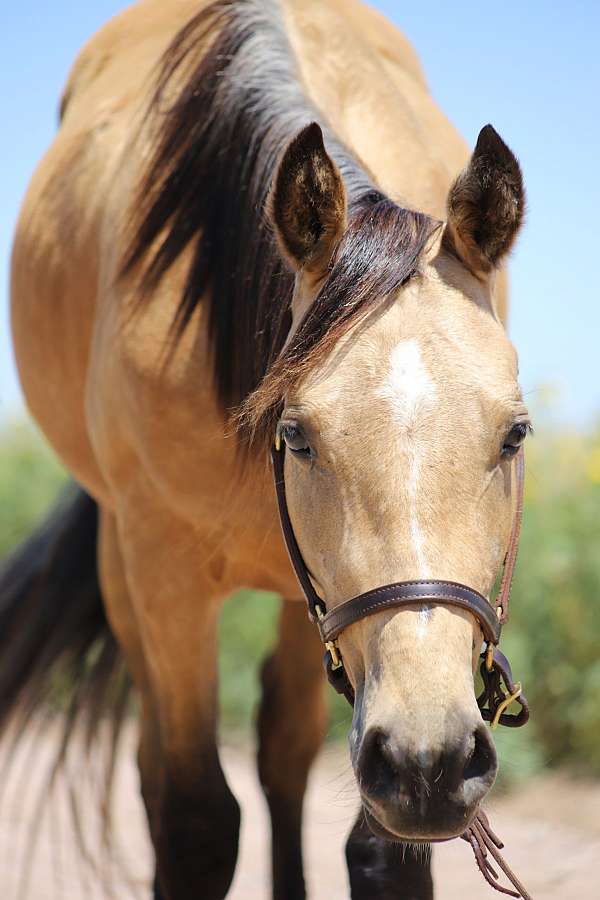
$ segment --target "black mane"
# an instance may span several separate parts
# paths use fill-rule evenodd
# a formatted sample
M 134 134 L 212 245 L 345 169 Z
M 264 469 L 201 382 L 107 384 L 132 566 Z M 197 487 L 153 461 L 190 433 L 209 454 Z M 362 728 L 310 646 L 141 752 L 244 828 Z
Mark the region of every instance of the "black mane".
M 435 224 L 425 216 L 404 210 L 384 198 L 372 183 L 369 175 L 331 130 L 304 92 L 276 0 L 217 0 L 183 26 L 164 55 L 150 111 L 158 127 L 157 146 L 141 185 L 134 238 L 124 261 L 124 274 L 142 264 L 142 296 L 147 298 L 188 245 L 194 245 L 192 261 L 173 325 L 175 335 L 181 335 L 202 298 L 206 298 L 216 389 L 221 407 L 229 413 L 245 403 L 262 383 L 278 357 L 289 329 L 293 278 L 282 259 L 263 210 L 282 150 L 303 126 L 316 119 L 322 123 L 327 149 L 343 173 L 348 197 L 350 224 L 365 220 L 371 231 L 376 220 L 384 227 L 397 220 L 390 233 L 398 238 L 398 223 L 405 238 L 393 248 L 383 234 L 378 241 L 368 240 L 370 257 L 362 262 L 382 269 L 382 260 L 372 256 L 376 246 L 389 257 L 389 267 L 405 280 L 413 273 L 419 256 Z M 332 290 L 322 292 L 319 317 L 312 316 L 312 340 L 304 328 L 303 345 L 310 347 L 343 320 L 349 324 L 362 309 L 384 299 L 366 292 L 363 273 L 360 295 L 352 302 L 350 283 L 345 285 L 347 296 L 342 310 Z M 365 218 L 365 210 L 385 202 L 386 216 Z M 355 254 L 361 255 L 361 240 L 345 241 Z M 354 260 L 351 270 L 361 270 L 360 261 Z

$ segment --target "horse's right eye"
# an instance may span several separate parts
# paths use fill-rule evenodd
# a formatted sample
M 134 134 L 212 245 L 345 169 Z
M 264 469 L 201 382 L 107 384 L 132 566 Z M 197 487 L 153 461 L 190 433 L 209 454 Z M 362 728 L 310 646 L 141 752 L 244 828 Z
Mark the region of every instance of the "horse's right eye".
M 529 422 L 519 422 L 514 425 L 506 437 L 502 449 L 502 456 L 504 459 L 514 457 L 524 441 L 527 434 L 532 430 Z
M 298 456 L 304 456 L 309 457 L 313 455 L 307 439 L 301 427 L 296 423 L 282 423 L 280 427 L 280 435 L 289 450 L 294 454 Z

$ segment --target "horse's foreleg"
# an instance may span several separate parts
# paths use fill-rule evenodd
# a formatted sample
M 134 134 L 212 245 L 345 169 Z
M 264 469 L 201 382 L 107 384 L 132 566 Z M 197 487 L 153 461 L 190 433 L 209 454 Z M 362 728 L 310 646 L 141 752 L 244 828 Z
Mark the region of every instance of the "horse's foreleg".
M 314 628 L 308 621 L 305 603 L 283 601 L 281 608 L 278 643 L 273 653 L 265 662 L 262 672 L 263 694 L 258 721 L 259 742 L 258 763 L 260 778 L 268 802 L 272 826 L 272 871 L 274 900 L 302 900 L 305 896 L 302 860 L 301 835 L 302 807 L 309 769 L 322 742 L 326 727 L 326 714 L 322 660 L 323 650 Z
M 346 847 L 346 856 L 350 880 L 352 900 L 433 900 L 433 884 L 431 874 L 431 854 L 428 846 L 396 844 L 375 836 L 370 830 L 361 811 L 349 836 Z
M 160 789 L 161 756 L 157 714 L 154 706 L 140 632 L 125 574 L 125 569 L 121 553 L 115 517 L 105 509 L 101 509 L 99 533 L 98 560 L 100 580 L 105 609 L 113 632 L 124 654 L 141 700 L 141 722 L 138 752 L 138 765 L 140 770 L 142 794 L 147 815 L 150 832 L 154 833 L 153 821 Z M 154 891 L 154 900 L 162 900 L 157 881 Z
M 137 498 L 131 519 L 125 514 L 119 520 L 118 537 L 136 624 L 136 638 L 142 650 L 147 688 L 143 690 L 142 729 L 139 759 L 143 793 L 157 862 L 155 897 L 164 900 L 220 900 L 227 894 L 234 872 L 238 848 L 239 808 L 225 781 L 216 747 L 217 689 L 217 622 L 220 604 L 211 600 L 218 592 L 218 573 L 213 571 L 214 557 L 204 548 L 194 530 L 164 509 L 146 508 L 143 498 Z

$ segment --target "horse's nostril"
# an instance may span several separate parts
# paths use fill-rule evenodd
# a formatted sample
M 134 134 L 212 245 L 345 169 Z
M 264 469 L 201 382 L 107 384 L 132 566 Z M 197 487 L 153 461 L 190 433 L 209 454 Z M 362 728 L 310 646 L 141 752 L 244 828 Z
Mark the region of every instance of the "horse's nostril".
M 363 739 L 359 759 L 358 767 L 361 775 L 360 780 L 363 787 L 370 791 L 384 791 L 392 787 L 397 780 L 402 761 L 399 750 L 385 731 L 377 728 L 368 730 Z
M 465 782 L 472 780 L 492 780 L 495 775 L 497 764 L 496 753 L 491 739 L 484 725 L 478 725 L 474 733 L 474 744 L 473 749 L 466 762 L 463 774 L 463 778 Z

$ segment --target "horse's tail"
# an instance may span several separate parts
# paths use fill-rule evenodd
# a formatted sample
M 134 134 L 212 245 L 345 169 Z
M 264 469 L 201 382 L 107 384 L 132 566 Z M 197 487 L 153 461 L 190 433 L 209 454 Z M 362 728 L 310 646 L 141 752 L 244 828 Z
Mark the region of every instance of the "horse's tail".
M 59 748 L 57 764 L 64 759 L 69 738 L 78 721 L 83 720 L 86 739 L 91 740 L 101 723 L 112 722 L 113 751 L 126 710 L 130 685 L 119 649 L 107 622 L 98 579 L 97 556 L 98 509 L 96 503 L 79 487 L 71 485 L 65 491 L 47 518 L 34 534 L 15 550 L 0 567 L 0 732 L 15 714 L 19 726 L 17 733 L 23 733 L 23 726 L 34 714 L 65 711 L 63 739 Z

